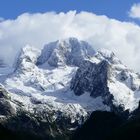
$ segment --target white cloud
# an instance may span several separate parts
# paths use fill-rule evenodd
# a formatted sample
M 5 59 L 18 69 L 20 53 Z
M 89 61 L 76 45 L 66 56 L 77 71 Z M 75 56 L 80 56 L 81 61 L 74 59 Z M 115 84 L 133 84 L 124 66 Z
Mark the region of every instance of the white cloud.
M 140 19 L 140 3 L 137 3 L 133 4 L 130 10 L 129 15 L 131 18 L 135 18 Z
M 85 12 L 77 13 L 75 11 L 71 11 L 67 13 L 61 13 L 57 14 L 53 12 L 50 12 L 42 14 L 39 13 L 35 14 L 30 14 L 26 13 L 22 15 L 20 15 L 17 19 L 13 20 L 5 20 L 2 22 L 0 22 L 0 56 L 4 58 L 7 63 L 12 64 L 14 60 L 15 56 L 21 47 L 22 47 L 26 44 L 30 44 L 41 49 L 43 45 L 51 41 L 54 41 L 62 38 L 75 37 L 79 38 L 79 39 L 88 41 L 96 49 L 102 48 L 106 48 L 115 52 L 120 59 L 127 65 L 131 68 L 135 69 L 136 71 L 140 71 L 140 67 L 139 63 L 140 59 L 140 27 L 134 24 L 126 22 L 122 22 L 112 19 L 107 18 L 109 17 L 103 16 L 98 16 L 92 13 Z

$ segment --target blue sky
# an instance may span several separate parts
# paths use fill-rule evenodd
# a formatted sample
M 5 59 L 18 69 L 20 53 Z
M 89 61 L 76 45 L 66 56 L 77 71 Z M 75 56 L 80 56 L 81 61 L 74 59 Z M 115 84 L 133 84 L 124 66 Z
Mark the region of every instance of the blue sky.
M 84 11 L 89 11 L 99 15 L 105 15 L 111 18 L 114 18 L 123 21 L 129 21 L 130 19 L 127 12 L 128 12 L 133 4 L 136 3 L 140 2 L 140 0 L 0 0 L 0 17 L 2 17 L 5 19 L 11 19 L 15 18 L 19 15 L 25 12 L 33 13 L 40 12 L 54 11 L 59 12 L 66 12 L 70 10 L 76 10 L 77 12 Z

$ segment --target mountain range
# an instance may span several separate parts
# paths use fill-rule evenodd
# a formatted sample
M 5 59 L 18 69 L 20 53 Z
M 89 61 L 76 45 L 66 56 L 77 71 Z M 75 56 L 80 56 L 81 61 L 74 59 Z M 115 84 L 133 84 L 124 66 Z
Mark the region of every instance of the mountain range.
M 94 46 L 89 45 L 87 42 L 79 40 L 75 38 L 68 38 L 49 43 L 41 50 L 27 44 L 19 53 L 12 68 L 8 74 L 0 64 L 0 71 L 3 71 L 0 75 L 0 132 L 3 139 L 7 139 L 11 137 L 19 139 L 40 139 L 55 140 L 84 139 L 88 140 L 88 135 L 90 140 L 95 139 L 102 140 L 115 135 L 115 131 L 112 135 L 107 134 L 115 127 L 121 129 L 123 125 L 128 123 L 128 125 L 132 118 L 133 122 L 139 115 L 140 87 L 140 74 L 136 73 L 121 62 L 114 53 L 108 50 L 104 49 L 97 51 L 94 50 Z M 87 133 L 89 129 L 98 130 L 101 127 L 102 132 L 104 132 L 101 138 L 99 133 Z M 105 120 L 106 128 L 102 126 L 99 122 Z M 106 120 L 111 120 L 107 124 Z M 5 134 L 9 133 L 9 137 Z

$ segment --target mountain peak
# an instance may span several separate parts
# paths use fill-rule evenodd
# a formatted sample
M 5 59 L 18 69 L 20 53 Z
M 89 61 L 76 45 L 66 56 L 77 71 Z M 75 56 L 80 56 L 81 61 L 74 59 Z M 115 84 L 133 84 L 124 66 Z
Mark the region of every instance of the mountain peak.
M 28 69 L 32 69 L 33 65 L 37 62 L 37 58 L 39 57 L 40 53 L 40 51 L 34 47 L 29 45 L 26 45 L 26 46 L 22 48 L 20 52 L 15 65 L 16 69 L 21 69 L 25 70 Z
M 96 58 L 100 60 L 104 60 L 104 59 L 110 63 L 113 64 L 122 64 L 122 62 L 118 59 L 114 53 L 114 52 L 111 51 L 103 48 L 104 49 L 100 49 L 95 55 Z
M 61 40 L 51 43 L 47 44 L 42 51 L 41 55 L 38 60 L 38 64 L 42 64 L 47 62 L 49 65 L 57 67 L 57 66 L 70 65 L 79 66 L 84 59 L 88 59 L 93 56 L 94 56 L 95 52 L 93 48 L 87 42 L 83 41 L 79 41 L 78 39 L 74 38 L 67 38 L 69 39 Z
M 40 51 L 34 47 L 27 44 L 26 46 L 22 48 L 20 55 L 21 60 L 22 59 L 26 59 L 27 61 L 35 63 L 37 59 L 37 58 L 40 54 Z

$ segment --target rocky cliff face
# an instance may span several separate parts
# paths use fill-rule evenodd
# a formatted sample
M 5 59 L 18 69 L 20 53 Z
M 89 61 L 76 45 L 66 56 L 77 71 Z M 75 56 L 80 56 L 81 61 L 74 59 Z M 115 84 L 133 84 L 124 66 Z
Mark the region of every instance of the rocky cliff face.
M 1 84 L 0 87 L 0 115 L 6 116 L 10 115 L 14 115 L 16 112 L 13 106 L 12 107 L 12 102 L 11 102 L 9 94 L 4 88 Z
M 77 71 L 75 77 L 72 79 L 71 84 L 71 89 L 75 91 L 73 92 L 77 95 L 81 95 L 87 92 L 89 92 L 91 97 L 95 98 L 101 96 L 103 96 L 109 92 L 109 90 L 107 86 L 107 81 L 109 73 L 109 65 L 107 61 L 103 61 L 98 64 L 88 61 L 83 61 L 83 63 Z
M 139 74 L 136 74 L 121 63 L 121 61 L 111 52 L 104 50 L 100 51 L 102 52 L 97 52 L 93 58 L 94 59 L 84 61 L 83 63 L 78 69 L 75 76 L 72 80 L 71 83 L 71 88 L 77 96 L 78 95 L 86 94 L 86 92 L 90 93 L 90 95 L 94 98 L 98 97 L 102 97 L 105 104 L 110 105 L 111 109 L 115 108 L 112 106 L 117 106 L 122 108 L 122 110 L 133 110 L 138 107 L 139 93 L 139 87 L 140 83 Z

